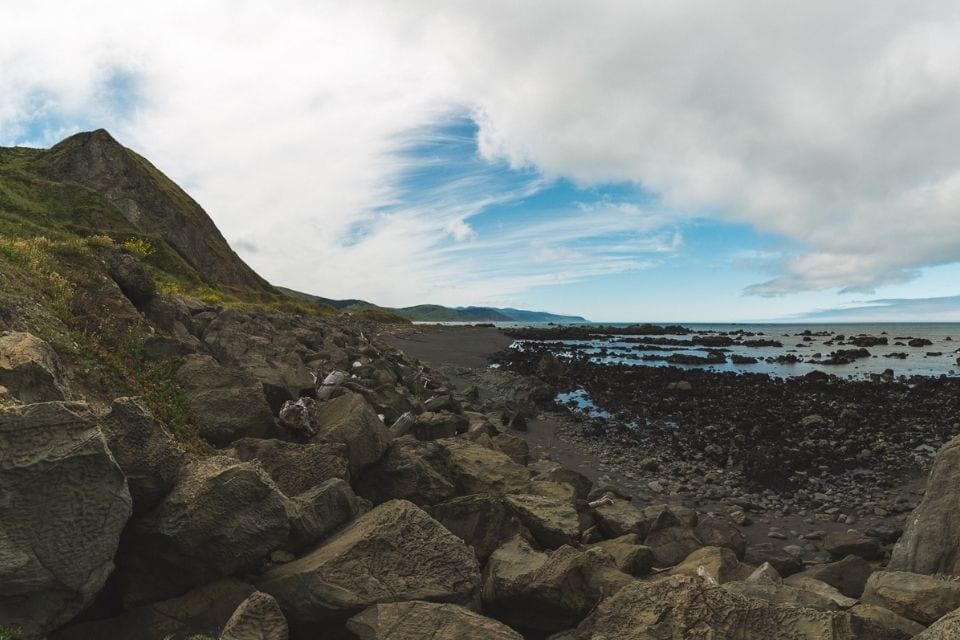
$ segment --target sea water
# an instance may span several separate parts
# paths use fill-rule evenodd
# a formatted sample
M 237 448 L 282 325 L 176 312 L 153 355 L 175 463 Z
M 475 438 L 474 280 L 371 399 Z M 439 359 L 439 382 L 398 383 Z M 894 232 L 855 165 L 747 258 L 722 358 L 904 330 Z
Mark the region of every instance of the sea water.
M 781 324 L 777 323 L 755 324 L 738 323 L 726 324 L 680 324 L 694 332 L 689 334 L 646 336 L 642 335 L 605 335 L 601 326 L 626 327 L 634 323 L 582 324 L 597 327 L 598 332 L 588 340 L 547 340 L 551 343 L 561 342 L 571 347 L 566 353 L 561 349 L 557 355 L 583 354 L 598 364 L 623 364 L 639 366 L 670 366 L 732 372 L 759 373 L 782 377 L 800 376 L 818 370 L 843 377 L 862 378 L 892 369 L 895 376 L 960 376 L 960 323 L 847 323 L 837 324 L 815 323 Z M 701 365 L 672 364 L 662 360 L 641 360 L 643 355 L 668 356 L 672 354 L 706 355 L 710 347 L 657 345 L 658 349 L 649 351 L 635 348 L 643 345 L 643 338 L 671 338 L 687 340 L 696 335 L 728 334 L 739 331 L 756 334 L 743 339 L 767 339 L 781 342 L 783 347 L 751 347 L 735 345 L 724 348 L 727 361 L 721 364 Z M 832 351 L 857 348 L 847 343 L 853 337 L 862 335 L 888 338 L 888 344 L 866 347 L 871 357 L 858 359 L 848 364 L 826 365 L 816 361 L 828 357 Z M 735 364 L 730 360 L 733 354 L 757 358 L 756 364 Z M 924 338 L 931 341 L 931 345 L 916 347 L 907 346 L 907 341 L 914 338 Z M 792 354 L 801 361 L 794 363 L 780 363 L 767 360 Z M 520 325 L 516 323 L 496 323 L 503 328 L 524 326 L 543 327 L 548 325 Z M 844 345 L 834 340 L 837 335 L 845 335 Z M 902 359 L 889 356 L 895 353 L 906 353 L 907 357 Z M 514 348 L 522 348 L 524 341 L 517 341 Z M 822 358 L 812 358 L 818 352 Z M 833 339 L 833 345 L 824 344 Z

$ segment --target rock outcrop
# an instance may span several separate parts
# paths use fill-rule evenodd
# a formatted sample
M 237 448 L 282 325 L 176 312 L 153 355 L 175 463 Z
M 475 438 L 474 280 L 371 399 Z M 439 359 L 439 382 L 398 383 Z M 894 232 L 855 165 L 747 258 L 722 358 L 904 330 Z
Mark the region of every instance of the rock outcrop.
M 120 534 L 132 512 L 132 502 L 125 478 L 109 450 L 102 433 L 85 404 L 50 402 L 0 409 L 0 619 L 6 624 L 17 624 L 30 633 L 43 633 L 62 625 L 92 602 L 114 569 L 113 559 L 118 547 Z
M 64 385 L 61 364 L 53 349 L 44 341 L 29 333 L 21 332 L 12 332 L 0 336 L 0 386 L 6 387 L 10 394 L 24 404 L 63 400 L 67 397 Z

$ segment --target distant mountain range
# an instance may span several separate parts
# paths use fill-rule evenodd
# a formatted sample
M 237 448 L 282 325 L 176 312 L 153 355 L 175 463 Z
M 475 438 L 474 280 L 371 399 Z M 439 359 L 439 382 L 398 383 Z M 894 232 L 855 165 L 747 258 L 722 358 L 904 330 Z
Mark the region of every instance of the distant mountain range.
M 369 302 L 357 299 L 338 300 L 321 297 L 281 287 L 275 288 L 291 296 L 314 302 L 324 303 L 342 311 L 350 311 L 368 309 L 384 309 L 413 321 L 432 322 L 543 322 L 568 323 L 587 322 L 585 318 L 578 316 L 561 315 L 544 312 L 511 308 L 479 307 L 473 306 L 453 308 L 439 305 L 419 305 L 401 308 L 380 307 Z

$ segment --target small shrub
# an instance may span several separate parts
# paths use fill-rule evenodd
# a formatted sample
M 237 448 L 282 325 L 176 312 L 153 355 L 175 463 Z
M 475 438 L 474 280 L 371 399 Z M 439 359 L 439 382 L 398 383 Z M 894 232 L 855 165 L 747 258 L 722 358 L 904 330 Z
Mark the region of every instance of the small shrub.
M 0 625 L 0 640 L 20 640 L 22 632 L 19 626 L 12 626 Z
M 113 239 L 106 235 L 98 234 L 86 238 L 86 242 L 88 246 L 98 248 L 111 248 L 115 246 L 115 243 Z
M 122 243 L 122 247 L 135 257 L 141 258 L 145 258 L 153 254 L 156 250 L 150 241 L 142 238 L 132 237 Z

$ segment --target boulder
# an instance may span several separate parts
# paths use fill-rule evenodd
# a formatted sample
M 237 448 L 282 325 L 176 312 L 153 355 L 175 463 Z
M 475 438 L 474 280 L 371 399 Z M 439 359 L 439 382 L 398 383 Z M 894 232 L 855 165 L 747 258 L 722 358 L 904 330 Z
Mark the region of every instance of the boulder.
M 576 629 L 553 636 L 550 640 L 597 640 L 604 638 L 623 640 L 659 640 L 667 638 L 725 638 L 744 640 L 790 639 L 795 640 L 858 640 L 864 638 L 887 639 L 883 631 L 870 621 L 857 618 L 845 612 L 813 610 L 808 608 L 777 606 L 761 600 L 742 598 L 726 591 L 728 585 L 722 587 L 710 585 L 698 578 L 674 576 L 660 581 L 631 583 L 600 603 L 597 607 Z
M 766 543 L 754 543 L 749 545 L 745 556 L 745 562 L 758 566 L 768 562 L 780 575 L 785 577 L 803 570 L 804 566 L 802 562 L 798 557 L 785 553 L 781 547 Z
M 874 570 L 869 563 L 861 557 L 853 555 L 849 555 L 833 563 L 811 566 L 805 573 L 834 587 L 847 597 L 858 598 L 862 595 L 867 580 Z
M 497 450 L 505 454 L 518 464 L 526 466 L 529 462 L 530 458 L 529 447 L 527 441 L 517 436 L 504 433 L 500 433 L 491 437 L 492 443 Z
M 574 489 L 576 500 L 586 500 L 590 493 L 593 487 L 592 481 L 582 474 L 578 472 L 564 467 L 560 465 L 552 465 L 550 468 L 538 474 L 534 479 L 536 481 L 549 481 L 570 484 Z
M 371 388 L 366 387 L 360 384 L 353 384 L 348 380 L 344 385 L 363 396 L 378 414 L 384 414 L 386 424 L 391 424 L 405 413 L 410 412 L 417 413 L 420 409 L 415 398 L 410 396 L 402 387 L 392 383 L 384 384 Z
M 942 617 L 932 624 L 925 630 L 914 637 L 914 640 L 954 640 L 960 636 L 960 608 Z
M 134 514 L 143 514 L 155 507 L 173 487 L 186 455 L 165 425 L 154 417 L 139 398 L 116 398 L 113 403 L 110 412 L 100 418 L 99 422 L 114 458 L 126 477 L 133 504 Z
M 0 386 L 6 387 L 8 393 L 24 404 L 63 400 L 67 397 L 63 379 L 62 369 L 57 355 L 49 344 L 29 333 L 19 332 L 12 332 L 0 336 Z
M 458 491 L 449 478 L 447 450 L 434 442 L 419 441 L 409 435 L 391 441 L 385 453 L 377 463 L 365 469 L 354 484 L 359 494 L 376 504 L 393 499 L 404 499 L 421 506 L 433 505 L 455 496 Z
M 784 584 L 738 581 L 734 581 L 722 585 L 728 592 L 744 598 L 764 601 L 776 605 L 782 605 L 792 607 L 800 607 L 824 611 L 838 610 L 840 607 L 830 598 L 817 593 Z
M 618 570 L 610 556 L 599 548 L 582 552 L 565 545 L 549 554 L 534 551 L 527 542 L 519 538 L 514 538 L 495 551 L 491 556 L 484 571 L 482 595 L 484 607 L 491 615 L 517 629 L 527 632 L 555 632 L 574 626 L 601 600 L 635 579 Z
M 327 536 L 365 512 L 369 511 L 371 507 L 368 501 L 357 496 L 346 482 L 339 478 L 333 478 L 290 499 L 287 503 L 287 511 L 289 516 L 291 531 L 286 547 L 296 551 L 313 544 Z
M 355 474 L 365 467 L 377 462 L 386 451 L 392 436 L 388 429 L 361 395 L 351 393 L 323 402 L 308 402 L 309 421 L 316 435 L 311 438 L 311 442 L 335 441 L 346 445 L 349 469 L 351 474 Z M 309 397 L 301 399 L 309 401 Z
M 480 493 L 502 494 L 513 493 L 527 493 L 530 483 L 530 474 L 526 467 L 519 465 L 504 454 L 487 448 L 464 439 L 444 439 L 436 442 L 446 450 L 450 476 L 459 493 L 465 495 Z
M 533 480 L 530 485 L 529 494 L 536 495 L 557 499 L 569 505 L 576 507 L 578 503 L 576 496 L 576 492 L 573 486 L 567 483 L 547 480 Z
M 451 532 L 473 548 L 481 564 L 485 563 L 491 554 L 506 541 L 519 534 L 530 537 L 520 522 L 514 511 L 506 506 L 500 497 L 487 494 L 477 494 L 450 499 L 428 508 L 429 514 Z
M 615 538 L 634 533 L 645 537 L 649 523 L 642 510 L 638 508 L 630 501 L 618 498 L 611 497 L 605 500 L 601 498 L 601 503 L 595 506 L 593 510 L 599 525 L 603 531 L 608 537 Z
M 851 530 L 849 531 L 838 531 L 830 532 L 824 535 L 822 543 L 825 550 L 835 559 L 839 559 L 849 555 L 857 556 L 867 560 L 880 560 L 883 555 L 880 541 L 857 531 Z
M 778 585 L 783 583 L 783 579 L 777 570 L 769 562 L 765 562 L 751 572 L 744 580 L 744 582 L 751 583 L 774 584 Z
M 361 640 L 420 640 L 427 637 L 433 640 L 524 640 L 520 634 L 498 621 L 488 618 L 459 605 L 416 601 L 376 604 L 347 621 L 347 628 Z
M 858 603 L 849 609 L 850 613 L 860 618 L 872 621 L 891 630 L 890 636 L 891 640 L 907 640 L 924 631 L 925 626 L 903 617 L 887 609 L 873 605 Z M 944 640 L 953 636 L 943 636 Z
M 48 402 L 0 409 L 0 619 L 6 624 L 21 626 L 28 633 L 43 633 L 64 624 L 92 602 L 112 572 L 121 532 L 132 512 L 132 501 L 123 475 L 111 453 L 101 431 L 84 403 Z
M 302 359 L 308 350 L 296 337 L 301 324 L 305 319 L 287 314 L 248 313 L 236 310 L 226 310 L 216 315 L 209 323 L 203 333 L 203 342 L 220 363 L 242 371 L 260 384 L 272 412 L 278 413 L 284 402 L 293 400 L 314 390 L 314 377 Z
M 198 587 L 179 597 L 131 609 L 114 618 L 77 623 L 57 631 L 50 636 L 50 640 L 163 640 L 191 638 L 197 635 L 216 637 L 238 607 L 255 591 L 252 586 L 234 579 L 228 578 Z
M 128 253 L 121 251 L 112 251 L 105 259 L 110 276 L 118 286 L 123 293 L 136 307 L 140 308 L 157 295 L 156 285 L 153 278 L 136 258 Z
M 578 514 L 569 501 L 537 495 L 512 494 L 505 497 L 506 502 L 514 511 L 522 522 L 530 531 L 538 543 L 545 549 L 552 549 L 565 545 L 577 546 L 580 536 L 580 523 Z
M 432 440 L 453 437 L 466 431 L 469 425 L 469 420 L 464 416 L 446 411 L 435 412 L 427 411 L 417 416 L 415 421 L 410 430 L 411 434 L 419 440 Z
M 480 583 L 479 569 L 473 552 L 460 540 L 413 503 L 401 500 L 394 500 L 374 508 L 305 556 L 270 570 L 263 577 L 260 588 L 276 598 L 292 626 L 305 634 L 323 623 L 355 615 L 368 606 L 383 602 L 414 600 L 468 604 L 475 599 Z
M 219 640 L 288 640 L 288 626 L 281 610 L 275 599 L 269 595 L 259 591 L 252 594 L 238 606 L 224 627 Z
M 890 610 L 902 616 L 928 626 L 941 617 L 960 607 L 960 582 L 936 577 L 897 571 L 877 571 L 870 576 L 861 599 L 864 603 L 876 605 Z
M 848 609 L 856 604 L 857 600 L 844 595 L 834 587 L 813 577 L 806 572 L 802 572 L 790 576 L 783 580 L 783 584 L 817 594 L 833 601 L 838 608 Z
M 945 444 L 938 452 L 928 479 L 922 501 L 909 518 L 904 532 L 894 549 L 888 566 L 889 570 L 926 574 L 941 573 L 960 574 L 960 491 L 956 491 L 960 483 L 960 435 Z
M 643 576 L 649 573 L 653 565 L 654 560 L 652 551 L 649 547 L 639 544 L 639 536 L 635 534 L 628 534 L 621 537 L 596 543 L 592 547 L 600 548 L 612 557 L 618 569 L 630 575 L 637 576 Z
M 718 584 L 723 584 L 739 578 L 741 571 L 740 563 L 733 551 L 724 547 L 704 547 L 691 553 L 679 564 L 670 571 L 671 575 L 684 575 L 694 577 L 699 576 L 716 580 Z
M 153 512 L 134 522 L 119 559 L 122 592 L 126 606 L 142 604 L 178 595 L 193 586 L 223 577 L 258 568 L 272 551 L 281 547 L 288 539 L 290 528 L 284 497 L 257 466 L 221 456 L 198 460 L 184 467 L 174 488 Z
M 350 479 L 348 466 L 346 445 L 340 442 L 326 442 L 311 444 L 300 444 L 271 439 L 244 438 L 233 443 L 232 448 L 239 459 L 243 461 L 257 461 L 282 492 L 289 496 L 298 495 L 322 484 L 332 478 Z
M 655 566 L 663 567 L 676 565 L 685 559 L 689 554 L 703 546 L 700 540 L 696 537 L 692 525 L 682 519 L 682 515 L 673 510 L 663 510 L 650 525 L 648 532 L 644 539 L 644 544 L 651 548 L 654 556 Z
M 238 439 L 245 437 L 267 438 L 276 434 L 276 424 L 260 384 L 240 372 L 222 367 L 211 356 L 195 354 L 186 357 L 176 374 L 176 379 L 186 393 L 192 413 L 197 419 L 201 436 L 215 446 L 225 446 Z
M 706 546 L 723 547 L 733 550 L 738 559 L 743 559 L 746 552 L 746 538 L 736 525 L 727 517 L 715 514 L 709 514 L 699 518 L 694 530 L 694 535 Z

